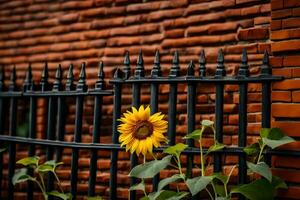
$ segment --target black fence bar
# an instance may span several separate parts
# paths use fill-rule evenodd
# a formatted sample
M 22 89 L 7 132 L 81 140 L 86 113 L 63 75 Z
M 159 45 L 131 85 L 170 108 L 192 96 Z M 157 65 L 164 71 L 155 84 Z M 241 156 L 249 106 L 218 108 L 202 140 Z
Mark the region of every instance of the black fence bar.
M 141 86 L 139 83 L 135 83 L 133 84 L 132 85 L 132 97 L 133 99 L 132 106 L 138 109 L 139 109 L 140 103 L 141 90 Z M 142 77 L 144 77 L 144 63 L 142 53 L 142 51 L 140 51 L 137 61 L 137 66 L 134 73 L 134 78 L 138 79 Z M 130 157 L 131 163 L 131 169 L 135 167 L 138 163 L 138 158 L 136 154 L 131 154 L 131 159 Z M 130 192 L 130 200 L 135 200 L 136 198 L 136 192 L 137 191 L 133 190 L 131 191 Z M 137 179 L 135 178 L 131 178 L 130 186 L 131 184 L 131 186 L 137 183 Z
M 55 129 L 55 125 L 57 110 L 57 97 L 49 97 L 48 100 L 48 108 L 47 127 L 47 139 L 51 140 L 55 140 L 56 138 Z M 55 82 L 54 80 L 52 91 L 56 92 L 61 90 L 62 70 L 61 66 L 59 63 L 55 76 Z M 47 183 L 47 191 L 52 191 L 54 188 L 54 177 L 53 173 L 49 172 L 48 174 Z M 47 147 L 46 158 L 46 160 L 53 160 L 54 150 L 52 147 Z M 50 195 L 50 200 L 53 199 L 52 195 L 51 197 Z
M 92 142 L 95 143 L 100 143 L 100 132 L 102 113 L 102 107 L 103 97 L 101 96 L 95 96 L 94 107 L 93 128 L 93 135 Z M 92 150 L 91 153 L 90 166 L 89 175 L 88 196 L 95 196 L 96 177 L 97 175 L 97 167 L 98 151 L 96 150 Z M 104 88 L 104 79 L 103 62 L 100 62 L 99 65 L 98 79 L 95 85 L 95 90 L 103 90 Z
M 247 144 L 247 97 L 248 93 L 247 88 L 248 90 L 248 85 L 247 83 L 243 83 L 239 85 L 239 113 L 238 134 L 238 146 L 241 147 L 245 147 Z M 239 155 L 239 183 L 242 184 L 246 183 L 247 179 L 247 172 L 246 157 L 245 155 L 241 155 L 240 157 Z M 246 49 L 243 49 L 242 58 L 242 62 L 238 72 L 238 76 L 241 78 L 244 78 L 249 76 L 248 63 L 248 61 Z
M 80 96 L 77 96 L 76 99 L 75 123 L 74 142 L 81 142 L 82 130 L 82 125 L 83 109 L 84 97 Z M 76 199 L 77 192 L 78 168 L 79 151 L 78 149 L 74 149 L 72 150 L 71 171 L 71 192 L 72 196 Z M 87 90 L 87 86 L 85 81 L 86 77 L 85 67 L 85 63 L 82 63 L 81 70 L 79 77 L 79 79 L 76 90 L 79 91 L 85 91 Z
M 12 178 L 14 174 L 15 170 L 16 147 L 16 142 L 11 142 L 8 149 L 9 153 L 8 170 L 8 195 L 8 199 L 13 200 L 14 198 L 14 186 L 12 183 Z M 11 97 L 9 101 L 10 101 L 9 110 L 9 135 L 11 136 L 15 136 L 16 134 L 16 129 L 17 109 L 17 100 L 15 97 Z M 11 80 L 9 88 L 9 92 L 17 90 L 16 89 L 16 70 L 14 66 L 12 73 L 11 74 Z
M 263 83 L 262 84 L 262 128 L 269 128 L 271 125 L 271 83 L 269 82 L 265 82 Z M 270 77 L 271 75 L 271 69 L 269 65 L 269 56 L 267 51 L 265 51 L 263 60 L 263 64 L 261 68 L 261 77 Z M 271 164 L 271 156 L 267 155 L 264 158 L 266 163 L 269 165 Z
M 114 75 L 114 79 L 118 80 L 114 84 L 114 102 L 113 119 L 112 136 L 112 140 L 113 144 L 118 144 L 118 137 L 119 135 L 117 130 L 119 122 L 118 119 L 120 118 L 121 114 L 121 100 L 122 94 L 122 71 L 118 68 L 117 68 Z M 110 175 L 111 175 L 109 183 L 110 190 L 108 191 L 110 192 L 109 197 L 110 200 L 114 200 L 117 199 L 117 171 L 118 151 L 119 150 L 115 149 L 111 151 L 111 162 Z
M 176 109 L 177 101 L 177 83 L 171 83 L 170 86 L 169 96 L 169 100 L 168 118 L 168 135 L 169 145 L 174 145 L 176 140 L 176 125 L 177 121 L 176 119 L 177 111 L 176 113 L 177 107 Z M 179 76 L 180 71 L 179 62 L 179 55 L 177 51 L 174 54 L 173 60 L 172 63 L 173 64 L 170 71 L 169 77 L 175 79 Z
M 216 136 L 215 134 L 216 140 L 220 143 L 224 142 L 223 141 L 223 116 L 224 110 L 223 112 L 224 102 L 224 84 L 221 83 L 216 85 L 215 109 L 215 126 Z M 215 78 L 220 79 L 222 79 L 226 74 L 224 63 L 224 56 L 222 50 L 220 49 L 218 53 L 216 75 L 215 73 Z M 221 160 L 222 162 L 221 156 L 223 156 L 219 154 L 215 154 L 214 157 L 214 171 L 219 173 L 222 169 L 222 165 Z
M 28 137 L 31 138 L 36 138 L 36 98 L 34 97 L 30 97 L 29 100 L 29 123 L 28 121 L 29 127 L 29 133 Z M 26 78 L 24 84 L 24 92 L 29 91 L 34 89 L 34 84 L 32 78 L 32 74 L 31 67 L 30 64 L 28 70 L 26 74 Z M 27 199 L 29 200 L 33 199 L 33 188 L 34 190 L 33 184 L 32 182 L 28 182 L 27 195 Z M 35 144 L 34 146 L 33 144 L 29 146 L 28 155 L 29 156 L 34 156 L 35 154 Z M 33 171 L 34 170 L 30 169 L 28 170 L 28 174 L 32 176 L 33 175 Z
M 196 87 L 195 83 L 188 83 L 187 100 L 187 132 L 190 133 L 195 129 L 195 121 L 196 111 L 195 113 L 196 107 Z M 192 177 L 193 160 L 194 156 L 192 155 L 187 155 L 187 167 L 186 176 L 188 177 Z M 187 75 L 190 76 L 194 76 L 194 69 L 195 67 L 193 62 L 191 61 L 188 67 L 187 71 Z M 189 147 L 193 147 L 194 146 L 194 142 L 193 139 L 189 139 L 188 138 L 187 143 Z
M 3 133 L 4 131 L 4 99 L 2 98 L 0 98 L 0 132 Z M 0 152 L 0 185 L 0 199 L 2 199 L 2 188 L 3 170 L 3 152 Z M 2 66 L 0 70 L 0 94 L 4 89 L 4 82 L 5 76 L 4 71 L 4 67 Z M 0 141 L 0 148 L 4 148 L 3 141 Z
M 151 83 L 150 86 L 150 96 L 151 96 L 150 100 L 151 114 L 158 112 L 158 102 L 159 88 L 159 84 L 155 83 Z M 155 55 L 154 64 L 153 68 L 151 72 L 151 76 L 152 78 L 156 78 L 161 77 L 160 57 L 160 55 L 159 51 L 156 51 Z M 154 176 L 152 181 L 153 187 L 153 191 L 157 191 L 158 187 L 159 179 L 160 174 L 159 173 L 155 176 Z

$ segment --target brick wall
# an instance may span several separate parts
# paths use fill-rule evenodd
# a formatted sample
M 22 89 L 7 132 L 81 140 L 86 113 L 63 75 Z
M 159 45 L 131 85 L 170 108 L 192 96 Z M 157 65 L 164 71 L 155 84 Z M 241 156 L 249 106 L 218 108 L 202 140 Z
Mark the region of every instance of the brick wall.
M 271 59 L 274 68 L 273 73 L 286 76 L 287 80 L 273 86 L 273 125 L 281 127 L 290 135 L 297 137 L 296 128 L 300 125 L 297 121 L 300 115 L 298 111 L 300 107 L 296 103 L 300 101 L 300 82 L 297 81 L 300 71 L 297 67 L 300 63 L 296 51 L 300 49 L 299 32 L 300 25 L 299 20 L 300 6 L 297 0 L 226 0 L 175 0 L 171 1 L 111 0 L 61 1 L 43 1 L 21 0 L 19 1 L 1 1 L 0 6 L 0 62 L 8 72 L 15 63 L 18 70 L 18 84 L 24 78 L 28 63 L 32 63 L 34 78 L 37 83 L 40 79 L 40 74 L 46 60 L 49 64 L 50 74 L 53 78 L 57 64 L 61 63 L 66 75 L 67 68 L 71 62 L 75 65 L 75 76 L 78 76 L 81 61 L 87 62 L 87 80 L 89 85 L 93 85 L 96 80 L 97 65 L 100 59 L 104 61 L 106 74 L 109 79 L 116 66 L 122 65 L 125 50 L 129 50 L 131 54 L 132 67 L 134 68 L 138 52 L 142 48 L 144 56 L 146 70 L 151 69 L 155 50 L 160 50 L 163 72 L 167 74 L 171 65 L 172 54 L 175 50 L 179 51 L 182 71 L 184 72 L 190 60 L 194 60 L 198 65 L 200 50 L 205 49 L 208 71 L 209 75 L 214 73 L 218 48 L 223 48 L 225 55 L 227 75 L 232 75 L 236 73 L 240 63 L 240 55 L 243 48 L 247 48 L 251 75 L 259 73 L 263 53 L 266 48 L 274 55 Z M 227 145 L 237 144 L 238 102 L 238 86 L 226 86 L 224 125 L 224 141 Z M 294 158 L 276 158 L 272 162 L 279 168 L 274 171 L 293 185 L 288 191 L 282 191 L 280 195 L 296 199 L 300 195 L 300 187 L 296 187 L 300 182 L 299 172 L 297 170 L 300 159 Z M 260 127 L 261 114 L 260 95 L 261 88 L 254 84 L 249 84 L 248 126 L 249 142 L 255 140 Z M 213 87 L 199 87 L 197 101 L 197 122 L 201 119 L 213 119 L 214 105 L 215 96 Z M 107 189 L 109 162 L 109 155 L 106 151 L 99 160 L 99 167 L 100 171 L 97 177 L 97 193 L 103 195 L 108 193 Z M 80 167 L 79 176 L 83 182 L 79 185 L 79 189 L 84 195 L 87 190 L 86 182 L 88 177 L 89 156 L 80 158 Z M 66 140 L 72 142 L 73 124 L 75 106 L 69 106 L 69 117 L 66 129 Z M 160 89 L 160 110 L 166 114 L 169 87 L 163 85 Z M 179 113 L 185 113 L 186 106 L 185 85 L 179 85 L 178 108 Z M 92 123 L 91 118 L 87 115 L 84 119 L 83 130 L 84 134 L 83 141 L 91 141 Z M 112 110 L 111 99 L 107 98 L 103 101 L 105 105 L 103 111 L 105 124 L 111 124 L 111 116 Z M 121 173 L 118 180 L 121 186 L 118 191 L 119 197 L 126 197 L 128 177 Z M 186 114 L 179 114 L 177 130 L 179 135 L 186 135 Z M 37 133 L 42 137 L 44 133 L 45 118 L 42 111 L 38 113 Z M 129 169 L 128 154 L 121 153 L 119 164 L 119 169 Z M 110 142 L 111 127 L 102 127 L 102 131 L 107 133 L 100 142 Z M 67 167 L 59 171 L 59 177 L 69 180 L 69 172 Z M 85 113 L 92 113 L 93 105 L 88 99 L 85 106 Z M 131 97 L 129 89 L 123 99 L 126 105 L 131 103 Z M 66 150 L 63 160 L 66 164 L 70 163 L 70 151 Z M 235 157 L 228 156 L 226 164 L 230 164 L 236 161 Z M 141 98 L 143 103 L 149 104 L 149 96 L 145 95 Z M 210 145 L 212 141 L 208 137 L 205 144 Z M 285 148 L 298 148 L 296 144 Z M 39 107 L 44 106 L 44 102 L 40 101 Z M 143 94 L 148 94 L 148 90 L 144 90 Z M 81 155 L 88 155 L 86 151 Z M 20 153 L 19 157 L 25 156 Z
M 273 87 L 272 102 L 273 100 L 272 109 L 272 125 L 282 128 L 288 135 L 295 137 L 299 137 L 298 129 L 300 126 L 299 120 L 300 114 L 299 94 L 300 84 L 300 67 L 299 53 L 300 45 L 300 1 L 290 0 L 271 0 L 271 18 L 271 30 L 270 39 L 272 40 L 271 49 L 274 57 L 271 60 L 273 67 L 273 74 L 283 75 L 285 79 L 282 83 L 274 83 Z M 300 177 L 299 168 L 300 159 L 293 157 L 288 158 L 276 157 L 273 160 L 274 165 L 278 167 L 274 172 L 294 184 L 294 186 L 289 187 L 288 191 L 283 191 L 280 195 L 287 197 L 300 196 L 300 188 L 296 186 L 299 184 Z M 294 143 L 294 144 L 283 147 L 285 149 L 299 149 L 299 143 Z

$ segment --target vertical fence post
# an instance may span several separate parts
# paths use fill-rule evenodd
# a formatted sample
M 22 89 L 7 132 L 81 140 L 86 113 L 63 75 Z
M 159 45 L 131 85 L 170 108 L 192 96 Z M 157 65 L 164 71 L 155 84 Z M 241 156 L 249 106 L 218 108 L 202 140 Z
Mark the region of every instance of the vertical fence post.
M 56 111 L 58 111 L 54 108 L 57 108 L 57 97 L 50 96 L 48 100 L 48 110 L 47 129 L 47 139 L 51 140 L 55 140 L 56 139 L 55 128 L 55 121 Z M 57 91 L 61 90 L 62 73 L 62 69 L 60 64 L 59 63 L 55 76 L 55 82 L 54 80 L 52 91 Z M 52 191 L 54 188 L 54 175 L 50 172 L 48 173 L 47 186 L 47 191 Z M 46 158 L 47 161 L 53 159 L 53 155 L 54 151 L 53 147 L 47 147 Z M 51 196 L 48 198 L 53 199 Z
M 271 111 L 271 83 L 267 81 L 262 83 L 262 125 L 261 123 L 262 128 L 270 128 L 271 124 L 271 115 L 270 117 Z M 261 68 L 261 73 L 260 77 L 266 77 L 271 76 L 271 68 L 269 64 L 269 57 L 268 52 L 269 51 L 265 50 L 263 60 L 263 64 Z M 265 162 L 269 165 L 271 165 L 271 156 L 268 154 L 266 154 L 265 157 Z
M 93 135 L 92 142 L 95 143 L 99 143 L 101 121 L 102 113 L 101 115 L 102 107 L 103 97 L 98 95 L 95 96 L 94 107 L 93 130 Z M 97 163 L 98 151 L 94 148 L 91 152 L 90 168 L 89 175 L 89 177 L 88 196 L 95 196 L 95 190 L 97 171 Z M 103 64 L 102 60 L 99 64 L 98 79 L 96 82 L 95 87 L 95 91 L 102 91 L 104 88 L 104 77 Z
M 151 114 L 158 112 L 158 102 L 159 84 L 155 83 L 152 82 L 150 85 L 150 92 L 151 96 L 150 100 Z M 161 76 L 160 57 L 159 51 L 157 50 L 155 54 L 154 63 L 151 73 L 151 78 L 157 78 Z M 153 186 L 153 191 L 157 191 L 158 187 L 159 177 L 160 176 L 159 173 L 157 175 L 153 177 L 153 182 L 152 180 Z
M 132 91 L 133 99 L 132 106 L 137 108 L 140 106 L 140 102 L 141 86 L 139 83 L 133 83 L 132 87 Z M 137 61 L 137 66 L 134 73 L 134 78 L 138 79 L 142 77 L 144 77 L 144 63 L 143 58 L 142 51 L 140 51 Z M 136 154 L 131 154 L 131 169 L 135 167 L 138 163 L 138 159 Z M 136 198 L 136 191 L 132 190 L 131 192 L 130 190 L 130 200 L 135 200 Z M 137 179 L 135 178 L 131 178 L 131 182 L 130 184 L 131 186 L 137 183 Z
M 117 68 L 114 74 L 114 80 L 116 81 L 114 84 L 114 104 L 113 114 L 112 141 L 114 144 L 118 144 L 118 133 L 117 128 L 119 124 L 118 119 L 120 118 L 121 114 L 121 107 L 122 87 L 122 74 L 121 69 Z M 117 199 L 117 173 L 118 165 L 117 167 L 118 155 L 118 150 L 112 150 L 111 152 L 111 156 L 110 179 L 109 186 L 110 188 L 109 193 L 110 191 L 109 198 L 110 200 L 114 200 Z
M 65 98 L 61 96 L 58 96 L 57 99 L 57 117 L 56 121 L 57 127 L 56 133 L 57 131 L 57 140 L 62 141 L 64 140 L 65 130 L 65 115 L 66 109 Z M 75 89 L 75 85 L 73 83 L 74 79 L 73 70 L 73 64 L 70 64 L 67 76 L 66 84 L 65 89 L 66 91 L 70 91 Z M 61 161 L 63 153 L 63 148 L 57 148 L 56 151 L 56 160 L 57 162 Z M 62 88 L 60 87 L 59 87 L 60 89 Z
M 81 142 L 82 130 L 82 125 L 83 109 L 84 97 L 79 95 L 76 98 L 75 122 L 74 142 L 78 143 Z M 79 153 L 79 149 L 75 148 L 72 149 L 71 171 L 71 189 L 72 197 L 76 199 L 77 192 L 78 174 L 78 165 Z M 78 82 L 76 90 L 78 92 L 83 92 L 87 90 L 87 86 L 85 81 L 86 77 L 85 67 L 85 63 L 82 63 Z
M 4 108 L 3 103 L 4 105 L 4 100 L 1 96 L 0 99 L 0 133 L 2 134 L 4 131 Z M 2 187 L 3 169 L 3 152 L 0 152 L 0 200 L 2 196 Z M 0 91 L 1 93 L 4 89 L 4 81 L 5 77 L 4 70 L 4 66 L 1 66 L 0 77 Z M 0 141 L 1 147 L 4 147 L 2 146 L 3 142 L 1 141 Z
M 8 188 L 8 198 L 9 200 L 13 200 L 14 198 L 14 186 L 12 183 L 12 178 L 15 172 L 15 168 L 16 150 L 16 143 L 14 142 L 10 142 L 9 145 L 9 152 L 8 171 L 8 181 L 9 179 Z M 9 116 L 9 135 L 11 136 L 15 136 L 16 134 L 16 130 L 17 110 L 17 101 L 16 97 L 10 97 Z M 9 91 L 12 92 L 16 90 L 16 70 L 14 66 L 12 73 L 11 71 L 11 76 L 9 88 Z
M 31 96 L 29 99 L 29 133 L 28 137 L 31 138 L 35 138 L 36 136 L 36 98 Z M 25 79 L 23 88 L 24 92 L 31 91 L 35 90 L 34 89 L 34 83 L 32 77 L 32 71 L 31 66 L 30 64 L 26 73 L 26 77 Z M 27 199 L 29 200 L 33 199 L 33 183 L 28 181 L 27 195 Z M 28 156 L 34 156 L 35 154 L 35 147 L 34 145 L 30 145 L 29 147 Z M 31 177 L 33 174 L 33 170 L 29 168 L 28 173 Z
M 187 101 L 187 132 L 188 134 L 192 132 L 195 128 L 195 119 L 196 111 L 195 113 L 196 107 L 196 84 L 194 83 L 188 82 Z M 190 178 L 192 176 L 193 160 L 194 156 L 190 154 L 188 154 L 187 157 L 187 169 L 186 176 Z M 187 77 L 194 77 L 194 69 L 195 67 L 193 62 L 191 61 L 188 66 L 187 71 Z M 193 147 L 194 146 L 194 142 L 193 139 L 189 139 L 188 138 L 187 143 L 189 147 Z
M 177 83 L 171 83 L 170 86 L 169 100 L 168 117 L 168 122 L 169 120 L 168 127 L 168 135 L 169 145 L 173 145 L 175 144 L 176 136 L 176 125 L 177 119 L 176 121 L 177 94 Z M 173 64 L 170 71 L 169 77 L 171 78 L 175 78 L 179 76 L 180 74 L 179 59 L 179 55 L 177 51 L 175 51 L 172 63 Z
M 239 86 L 239 113 L 238 134 L 238 146 L 241 147 L 245 147 L 247 143 L 247 93 L 248 83 L 240 83 Z M 246 157 L 244 154 L 240 154 L 242 155 L 239 155 L 239 183 L 242 184 L 246 183 L 247 174 Z M 241 78 L 246 78 L 249 76 L 248 63 L 247 53 L 246 49 L 243 49 L 241 60 L 241 65 L 238 72 L 238 77 Z
M 223 112 L 224 104 L 224 84 L 219 82 L 216 86 L 215 110 L 215 122 L 216 136 L 216 140 L 220 143 L 224 142 L 223 141 L 223 118 L 224 110 Z M 216 78 L 222 79 L 226 74 L 224 63 L 224 56 L 221 48 L 218 53 L 217 64 L 216 72 L 215 77 Z M 214 170 L 215 172 L 219 172 L 222 170 L 221 155 L 215 152 L 214 157 Z

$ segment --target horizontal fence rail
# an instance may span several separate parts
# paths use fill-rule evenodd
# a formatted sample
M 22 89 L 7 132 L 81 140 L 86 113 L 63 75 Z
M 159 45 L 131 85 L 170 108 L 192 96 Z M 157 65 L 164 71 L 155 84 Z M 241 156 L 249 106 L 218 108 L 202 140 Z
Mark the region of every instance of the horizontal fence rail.
M 271 82 L 283 80 L 281 76 L 272 76 L 267 50 L 264 55 L 260 75 L 250 76 L 246 49 L 244 49 L 241 58 L 241 64 L 236 76 L 226 76 L 226 69 L 224 63 L 224 56 L 222 50 L 218 52 L 216 72 L 214 76 L 207 76 L 205 54 L 202 50 L 199 60 L 200 65 L 197 69 L 192 61 L 188 64 L 186 76 L 181 74 L 179 55 L 177 50 L 174 54 L 172 65 L 168 77 L 163 77 L 160 62 L 160 55 L 158 50 L 155 55 L 153 67 L 150 75 L 145 76 L 144 62 L 142 52 L 138 56 L 136 68 L 132 71 L 129 52 L 125 52 L 124 67 L 116 69 L 113 78 L 109 81 L 113 88 L 109 91 L 105 85 L 104 62 L 99 62 L 98 78 L 93 88 L 88 88 L 86 82 L 85 63 L 82 63 L 77 83 L 74 83 L 73 67 L 71 63 L 64 85 L 62 66 L 58 66 L 53 84 L 48 82 L 48 67 L 46 62 L 39 84 L 34 83 L 30 64 L 26 73 L 26 77 L 21 91 L 16 84 L 16 68 L 12 69 L 8 86 L 4 84 L 4 69 L 2 68 L 0 79 L 0 143 L 8 142 L 8 187 L 7 196 L 9 200 L 14 200 L 14 187 L 10 179 L 15 174 L 16 150 L 16 144 L 23 144 L 28 146 L 28 156 L 36 155 L 36 146 L 44 146 L 47 161 L 53 159 L 60 162 L 64 149 L 68 148 L 72 149 L 71 158 L 71 175 L 70 182 L 72 196 L 76 199 L 78 182 L 78 169 L 79 151 L 85 149 L 90 151 L 90 160 L 87 196 L 96 196 L 95 187 L 96 183 L 98 150 L 109 150 L 111 159 L 110 164 L 109 196 L 111 200 L 117 199 L 118 152 L 126 150 L 119 145 L 117 128 L 119 124 L 118 120 L 121 116 L 122 98 L 124 87 L 129 85 L 132 90 L 132 106 L 137 107 L 141 105 L 141 90 L 143 85 L 148 85 L 150 89 L 150 105 L 152 114 L 158 111 L 159 102 L 158 98 L 160 85 L 169 85 L 168 116 L 168 129 L 167 136 L 169 141 L 169 145 L 153 150 L 160 153 L 166 146 L 176 144 L 176 127 L 178 84 L 187 84 L 187 134 L 195 129 L 196 121 L 196 109 L 197 85 L 213 84 L 215 88 L 216 99 L 215 104 L 215 117 L 216 139 L 222 143 L 223 135 L 224 95 L 224 86 L 232 84 L 238 85 L 239 98 L 238 147 L 227 147 L 214 153 L 214 171 L 221 171 L 223 163 L 221 158 L 225 153 L 239 156 L 239 183 L 245 183 L 247 170 L 245 153 L 243 152 L 247 139 L 247 96 L 249 83 L 262 84 L 262 116 L 261 127 L 270 127 L 271 99 Z M 103 100 L 104 96 L 112 96 L 113 100 L 112 135 L 112 144 L 107 144 L 100 143 L 101 134 Z M 87 97 L 93 97 L 94 110 L 91 114 L 93 120 L 92 143 L 82 143 L 82 127 L 84 103 Z M 29 130 L 28 138 L 16 136 L 16 127 L 19 102 L 24 99 L 28 102 L 29 112 L 28 118 Z M 65 108 L 67 98 L 72 98 L 75 102 L 75 126 L 73 142 L 64 141 L 66 120 L 66 113 Z M 45 138 L 37 138 L 36 133 L 37 99 L 44 99 L 46 112 L 45 133 Z M 199 153 L 199 149 L 195 148 L 193 141 L 187 140 L 188 148 L 183 152 L 187 157 L 187 175 L 192 177 L 193 159 L 194 154 Z M 281 151 L 269 150 L 264 153 L 268 161 L 272 155 L 281 155 L 300 156 L 300 151 Z M 0 196 L 3 189 L 3 153 L 0 153 Z M 52 190 L 54 186 L 54 178 L 48 173 L 48 191 Z M 27 199 L 33 199 L 33 185 L 28 183 Z M 136 155 L 131 155 L 131 169 L 139 163 Z M 159 174 L 153 180 L 153 190 L 156 190 L 159 179 Z M 135 191 L 130 191 L 130 200 L 136 199 Z M 135 184 L 137 180 L 131 179 L 130 184 Z

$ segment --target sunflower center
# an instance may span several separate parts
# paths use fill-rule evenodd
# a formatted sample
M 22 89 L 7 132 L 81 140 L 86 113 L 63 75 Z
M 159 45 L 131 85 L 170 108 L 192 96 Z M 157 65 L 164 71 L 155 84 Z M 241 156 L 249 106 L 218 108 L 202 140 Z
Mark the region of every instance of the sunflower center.
M 153 131 L 153 126 L 150 122 L 146 121 L 140 121 L 140 123 L 139 121 L 135 127 L 134 132 L 134 137 L 138 139 L 144 139 L 151 135 L 152 135 Z

